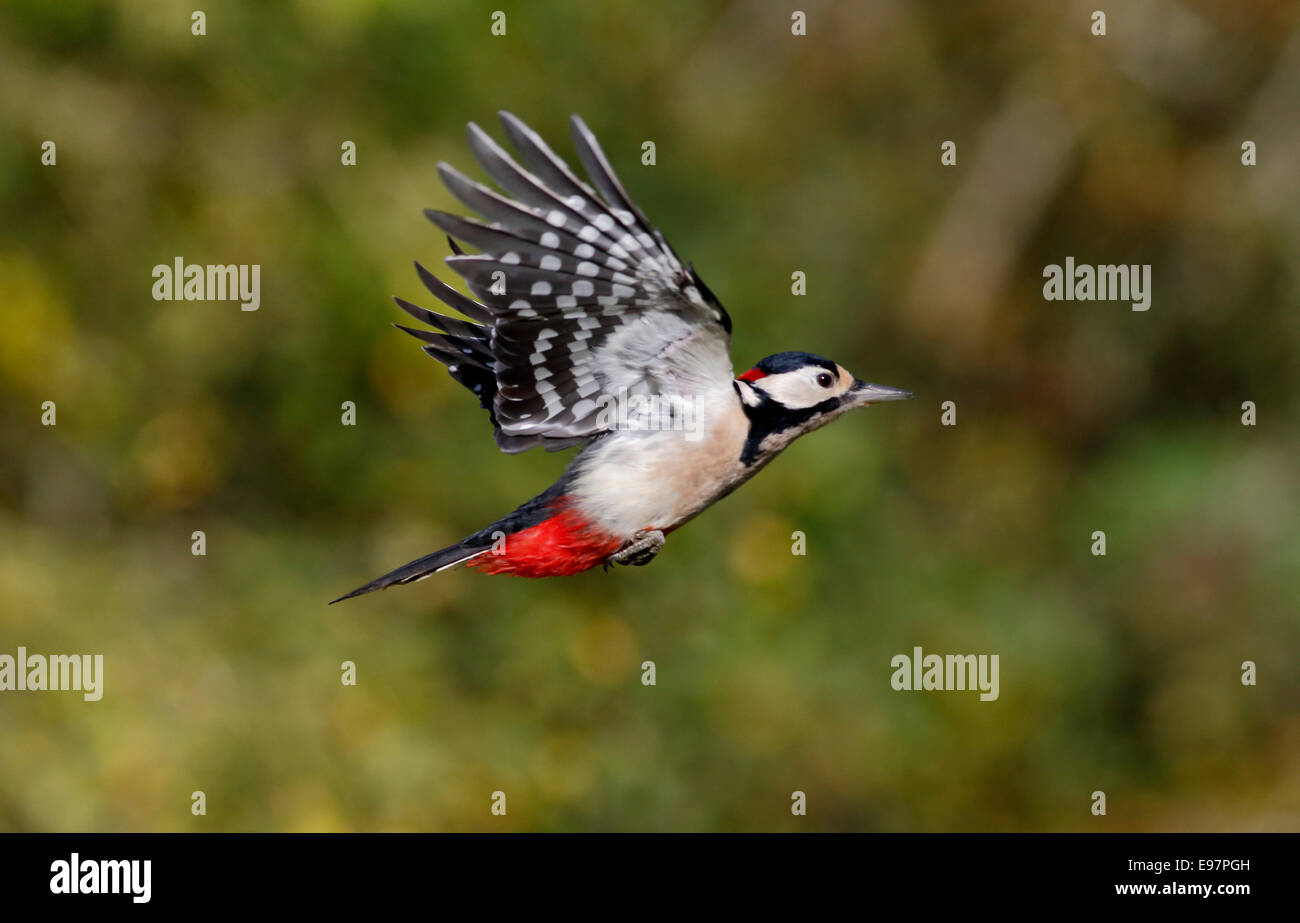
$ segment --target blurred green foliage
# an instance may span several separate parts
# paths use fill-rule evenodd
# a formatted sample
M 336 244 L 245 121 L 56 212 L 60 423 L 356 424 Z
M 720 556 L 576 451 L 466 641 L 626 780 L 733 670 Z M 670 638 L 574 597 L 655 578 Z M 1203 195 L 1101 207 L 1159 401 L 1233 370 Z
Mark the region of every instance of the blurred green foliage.
M 320 0 L 206 4 L 207 36 L 190 35 L 190 8 L 165 0 L 8 2 L 0 18 L 0 649 L 105 654 L 105 696 L 0 694 L 0 830 L 1104 830 L 1295 829 L 1300 822 L 1300 516 L 1300 296 L 1300 21 L 1294 3 L 1154 0 L 1112 5 L 1106 38 L 1090 36 L 1088 4 L 807 2 L 809 36 L 790 35 L 790 9 L 767 3 L 562 3 L 507 6 L 507 36 L 489 34 L 491 4 Z M 918 399 L 856 414 L 798 444 L 742 491 L 678 533 L 651 567 L 540 582 L 455 573 L 330 608 L 328 598 L 484 525 L 549 484 L 564 457 L 499 455 L 475 402 L 397 330 L 390 293 L 428 304 L 410 261 L 436 266 L 447 248 L 420 208 L 458 209 L 433 170 L 444 159 L 474 174 L 462 127 L 515 111 L 571 159 L 566 116 L 582 113 L 637 201 L 731 310 L 737 367 L 786 348 L 827 353 L 863 377 L 916 391 Z M 892 692 L 889 658 L 912 650 L 1000 654 L 1001 698 Z M 262 265 L 262 308 L 151 300 L 152 266 L 174 259 Z M 1072 254 L 1081 263 L 1153 263 L 1153 307 L 1042 300 L 1041 269 Z M 490 792 L 508 792 L 508 816 L 489 816 Z M 938 424 L 943 400 L 958 402 L 958 426 Z M 788 811 L 794 789 L 808 792 L 808 817 Z M 957 143 L 957 166 L 939 166 L 941 141 Z M 1107 531 L 1108 556 L 1089 554 L 1093 530 Z M 190 816 L 192 791 L 207 792 L 208 816 Z M 794 269 L 808 273 L 807 297 L 789 294 Z M 1259 166 L 1241 166 L 1244 139 L 1258 143 Z M 1096 789 L 1109 795 L 1108 817 L 1088 813 Z M 358 403 L 358 426 L 339 425 L 344 400 Z M 57 402 L 57 427 L 40 425 L 41 402 Z M 207 556 L 190 555 L 191 531 L 207 532 Z M 808 556 L 790 556 L 792 531 L 807 533 Z M 343 660 L 357 663 L 358 686 L 339 684 Z M 657 142 L 657 166 L 640 165 L 642 141 Z M 640 685 L 642 661 L 656 661 L 658 685 Z M 1258 404 L 1258 426 L 1240 425 L 1244 400 Z M 1239 682 L 1246 659 L 1258 663 L 1259 686 Z M 340 165 L 342 141 L 357 143 L 357 166 Z M 57 142 L 57 166 L 40 165 L 43 141 Z

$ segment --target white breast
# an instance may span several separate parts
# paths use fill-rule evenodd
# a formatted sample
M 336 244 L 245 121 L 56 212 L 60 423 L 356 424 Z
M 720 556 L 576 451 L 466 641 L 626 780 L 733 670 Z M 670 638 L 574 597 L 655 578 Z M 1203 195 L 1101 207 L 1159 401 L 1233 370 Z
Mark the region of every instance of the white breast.
M 571 494 L 581 511 L 597 525 L 615 535 L 629 537 L 643 528 L 671 529 L 685 522 L 753 473 L 739 462 L 748 430 L 748 421 L 732 388 L 700 398 L 694 405 L 695 418 L 691 430 L 620 431 L 598 442 L 576 460 Z

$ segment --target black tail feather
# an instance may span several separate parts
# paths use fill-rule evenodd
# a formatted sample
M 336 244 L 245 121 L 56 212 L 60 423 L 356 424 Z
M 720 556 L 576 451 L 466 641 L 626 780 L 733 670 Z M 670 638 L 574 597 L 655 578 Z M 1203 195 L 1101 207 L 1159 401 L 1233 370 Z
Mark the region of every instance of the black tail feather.
M 457 544 L 441 549 L 407 564 L 331 601 L 331 604 L 395 585 L 412 583 L 438 572 L 468 561 L 473 557 L 491 550 L 498 537 L 512 535 L 537 524 L 554 515 L 557 502 L 568 492 L 571 473 L 567 471 L 544 492 L 526 502 L 506 516 L 467 537 Z
M 330 605 L 341 601 L 395 585 L 413 583 L 439 572 L 462 563 L 490 549 L 492 544 L 475 541 L 478 535 L 419 558 L 331 601 Z

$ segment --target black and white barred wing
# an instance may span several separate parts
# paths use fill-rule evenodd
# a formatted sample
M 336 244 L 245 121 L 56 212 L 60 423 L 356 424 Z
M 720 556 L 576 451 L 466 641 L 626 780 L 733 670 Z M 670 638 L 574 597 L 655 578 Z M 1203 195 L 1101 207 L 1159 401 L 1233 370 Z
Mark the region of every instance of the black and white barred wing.
M 474 123 L 469 126 L 469 145 L 483 167 L 508 195 L 499 194 L 440 163 L 438 172 L 454 195 L 484 221 L 428 210 L 425 215 L 451 236 L 481 251 L 470 255 L 456 246 L 447 263 L 463 277 L 481 304 L 458 294 L 421 269 L 421 275 L 434 294 L 480 324 L 455 321 L 399 301 L 407 311 L 446 333 L 408 330 L 427 342 L 426 351 L 448 364 L 453 375 L 478 395 L 492 414 L 500 447 L 512 453 L 540 444 L 554 448 L 580 443 L 610 428 L 610 403 L 638 396 L 693 399 L 706 392 L 731 388 L 730 319 L 690 265 L 685 265 L 627 195 L 589 129 L 576 115 L 572 120 L 575 145 L 595 190 L 576 177 L 535 132 L 507 112 L 500 114 L 521 166 Z

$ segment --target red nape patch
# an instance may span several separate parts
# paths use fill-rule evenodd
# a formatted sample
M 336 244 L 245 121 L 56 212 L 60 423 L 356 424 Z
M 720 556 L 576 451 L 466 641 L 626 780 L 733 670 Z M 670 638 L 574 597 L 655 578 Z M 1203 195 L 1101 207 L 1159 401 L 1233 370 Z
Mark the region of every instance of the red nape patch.
M 469 561 L 466 566 L 491 574 L 504 574 L 532 578 L 573 575 L 594 568 L 622 546 L 622 540 L 603 533 L 572 509 L 566 509 L 539 524 L 505 537 L 505 553 L 497 555 L 490 551 Z M 558 503 L 563 504 L 566 498 L 560 498 Z
M 754 368 L 739 376 L 739 379 L 748 382 L 752 382 L 767 376 L 766 373 L 757 368 Z

